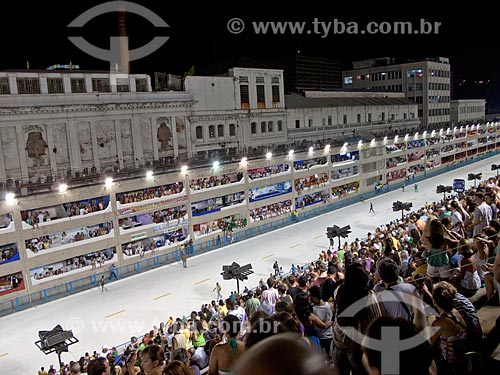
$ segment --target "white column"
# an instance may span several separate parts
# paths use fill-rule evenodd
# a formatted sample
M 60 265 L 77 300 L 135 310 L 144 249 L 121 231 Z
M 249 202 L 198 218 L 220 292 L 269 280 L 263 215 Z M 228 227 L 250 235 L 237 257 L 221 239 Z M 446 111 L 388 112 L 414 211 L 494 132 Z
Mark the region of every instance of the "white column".
M 78 171 L 82 171 L 82 166 L 80 150 L 80 145 L 78 135 L 78 125 L 76 121 L 68 121 L 66 124 L 66 134 L 67 138 L 68 150 L 70 161 L 71 168 L 72 172 Z
M 138 168 L 144 164 L 144 151 L 143 147 L 142 138 L 140 118 L 132 115 L 131 122 L 132 133 L 133 149 L 133 154 L 135 167 Z
M 153 150 L 154 160 L 158 160 L 159 158 L 158 144 L 157 133 L 157 125 L 156 120 L 154 117 L 149 119 L 151 126 L 152 138 Z
M 57 164 L 55 155 L 53 151 L 55 147 L 53 134 L 52 129 L 53 131 L 52 126 L 48 125 L 46 127 L 47 142 L 48 150 L 49 161 L 52 173 L 52 175 L 56 176 L 57 174 Z
M 97 136 L 95 122 L 93 119 L 91 122 L 90 120 L 90 127 L 91 135 L 92 147 L 93 153 L 94 163 L 97 173 L 101 172 L 99 156 L 99 152 L 97 140 Z
M 124 170 L 123 156 L 123 152 L 121 130 L 120 120 L 119 119 L 117 120 L 113 120 L 114 124 L 115 132 L 115 138 L 117 150 L 117 155 L 119 163 L 119 166 L 120 170 Z
M 172 137 L 172 142 L 174 157 L 178 157 L 179 153 L 178 146 L 177 134 L 176 127 L 176 117 L 174 116 L 170 116 L 171 131 Z
M 19 157 L 20 161 L 21 173 L 23 182 L 28 182 L 29 178 L 27 160 L 25 148 L 24 133 L 22 126 L 23 125 L 17 124 L 15 127 L 17 141 Z

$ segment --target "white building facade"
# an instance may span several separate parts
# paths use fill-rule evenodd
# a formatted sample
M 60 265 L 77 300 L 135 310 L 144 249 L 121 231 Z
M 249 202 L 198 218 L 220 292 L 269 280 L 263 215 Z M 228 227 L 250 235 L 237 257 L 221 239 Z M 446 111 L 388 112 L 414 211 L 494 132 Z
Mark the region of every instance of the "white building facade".
M 460 100 L 452 100 L 450 104 L 450 119 L 453 125 L 457 124 L 478 121 L 484 121 L 485 117 L 485 111 L 486 99 L 468 99 L 466 100 L 462 99 Z

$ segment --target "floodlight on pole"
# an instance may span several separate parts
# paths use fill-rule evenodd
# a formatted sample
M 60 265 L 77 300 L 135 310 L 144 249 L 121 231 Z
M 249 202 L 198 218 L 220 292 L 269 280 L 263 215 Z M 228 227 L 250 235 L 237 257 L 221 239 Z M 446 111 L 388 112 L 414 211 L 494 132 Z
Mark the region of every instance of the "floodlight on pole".
M 436 193 L 441 194 L 439 193 L 443 193 L 443 199 L 446 199 L 446 193 L 450 193 L 453 191 L 453 187 L 452 186 L 448 186 L 438 185 L 436 188 Z
M 110 188 L 112 186 L 113 182 L 113 178 L 109 177 L 105 179 L 105 186 L 106 188 Z
M 238 263 L 234 262 L 230 265 L 223 265 L 222 269 L 223 271 L 221 274 L 224 280 L 228 280 L 235 279 L 237 280 L 237 291 L 239 295 L 240 291 L 239 286 L 239 281 L 247 280 L 249 275 L 255 273 L 252 270 L 252 265 L 248 264 L 244 266 L 240 266 Z
M 338 237 L 339 245 L 338 249 L 340 250 L 341 246 L 341 237 L 346 239 L 351 232 L 350 228 L 351 229 L 350 225 L 345 226 L 341 228 L 340 226 L 335 225 L 332 227 L 327 227 L 327 232 L 326 234 L 328 239 L 332 239 L 333 238 Z
M 474 189 L 476 186 L 476 180 L 481 180 L 482 178 L 482 173 L 477 174 L 471 173 L 469 174 L 468 175 L 468 179 L 469 181 L 473 180 L 474 182 Z
M 272 158 L 272 152 L 267 152 L 266 155 L 266 159 L 268 160 Z
M 491 165 L 491 170 L 494 171 L 495 169 L 496 173 L 496 177 L 500 176 L 499 175 L 499 174 L 498 170 L 500 169 L 500 165 L 494 164 Z
M 153 179 L 154 175 L 154 172 L 151 170 L 150 170 L 146 172 L 146 179 L 150 180 Z
M 187 173 L 188 167 L 189 166 L 183 165 L 181 168 L 181 174 L 185 175 Z
M 410 211 L 412 204 L 411 202 L 407 202 L 395 201 L 397 202 L 393 202 L 393 210 L 394 212 L 401 211 L 402 217 L 402 221 L 404 218 L 404 211 Z
M 62 367 L 61 354 L 64 352 L 68 352 L 68 348 L 69 346 L 79 342 L 79 341 L 73 334 L 72 330 L 64 331 L 60 325 L 58 325 L 49 331 L 39 331 L 38 334 L 40 340 L 36 341 L 35 344 L 43 353 L 47 355 L 55 352 L 57 353 L 60 367 Z

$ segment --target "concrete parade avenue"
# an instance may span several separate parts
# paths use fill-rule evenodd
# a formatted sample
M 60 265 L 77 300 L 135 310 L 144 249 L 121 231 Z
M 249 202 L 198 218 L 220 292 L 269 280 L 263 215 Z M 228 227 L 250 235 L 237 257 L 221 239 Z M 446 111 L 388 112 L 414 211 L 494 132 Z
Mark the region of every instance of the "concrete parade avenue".
M 100 351 L 103 345 L 117 346 L 127 342 L 133 336 L 140 336 L 171 317 L 181 317 L 199 309 L 201 305 L 215 299 L 216 293 L 212 291 L 217 281 L 221 284 L 223 297 L 228 297 L 231 291 L 236 290 L 236 280 L 222 280 L 222 265 L 230 264 L 234 261 L 242 265 L 251 263 L 255 272 L 246 282 L 240 284 L 240 292 L 246 285 L 249 289 L 257 286 L 260 279 L 266 279 L 273 270 L 273 263 L 277 260 L 284 272 L 288 272 L 292 264 L 302 264 L 315 260 L 322 249 L 327 249 L 329 242 L 326 236 L 326 227 L 334 225 L 342 226 L 350 225 L 352 232 L 347 241 L 366 237 L 367 232 L 373 232 L 376 226 L 401 217 L 401 212 L 392 212 L 392 203 L 397 200 L 413 203 L 413 209 L 418 209 L 426 203 L 440 200 L 444 195 L 435 193 L 437 185 L 452 185 L 454 178 L 466 179 L 466 189 L 473 185 L 473 181 L 467 181 L 468 173 L 483 173 L 483 179 L 494 176 L 496 172 L 489 169 L 491 165 L 500 161 L 498 155 L 418 183 L 418 192 L 414 192 L 414 184 L 410 182 L 403 193 L 402 188 L 364 201 L 275 231 L 188 259 L 186 268 L 179 262 L 113 282 L 106 282 L 107 292 L 96 288 L 0 318 L 0 374 L 21 375 L 35 375 L 42 365 L 47 369 L 52 364 L 58 369 L 57 354 L 44 355 L 33 343 L 38 340 L 38 331 L 53 329 L 58 323 L 66 330 L 71 329 L 80 342 L 69 347 L 69 353 L 62 353 L 62 361 L 67 364 L 72 360 L 76 361 L 87 352 Z M 372 202 L 375 213 L 368 213 Z M 339 240 L 335 240 L 336 248 Z

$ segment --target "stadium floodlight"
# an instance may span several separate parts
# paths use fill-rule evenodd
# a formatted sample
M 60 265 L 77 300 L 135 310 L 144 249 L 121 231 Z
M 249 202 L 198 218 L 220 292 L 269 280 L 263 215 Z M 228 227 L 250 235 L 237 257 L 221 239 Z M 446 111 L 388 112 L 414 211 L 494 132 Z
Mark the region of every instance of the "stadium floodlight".
M 64 183 L 61 183 L 58 188 L 58 191 L 61 193 L 63 193 L 67 191 L 68 187 L 68 185 Z
M 56 352 L 58 356 L 59 362 L 60 367 L 62 367 L 61 354 L 64 352 L 68 352 L 68 347 L 73 344 L 80 342 L 73 334 L 71 330 L 66 331 L 62 329 L 61 325 L 58 325 L 49 331 L 39 331 L 38 333 L 40 340 L 36 341 L 35 344 L 43 353 L 47 355 Z
M 407 202 L 395 201 L 397 202 L 393 202 L 393 210 L 394 212 L 401 211 L 402 217 L 402 221 L 404 218 L 404 211 L 410 211 L 411 207 L 412 209 L 412 204 L 411 202 Z
M 16 197 L 15 193 L 9 192 L 5 194 L 5 199 L 6 203 L 13 203 L 15 200 L 15 195 Z
M 468 180 L 471 181 L 473 180 L 474 182 L 474 189 L 476 186 L 476 180 L 481 180 L 482 178 L 482 173 L 477 174 L 471 173 L 469 174 L 468 175 Z
M 327 232 L 326 234 L 328 239 L 336 238 L 337 236 L 339 243 L 339 251 L 341 247 L 341 237 L 346 239 L 351 232 L 350 228 L 351 229 L 350 225 L 345 226 L 341 228 L 340 226 L 335 225 L 332 227 L 327 227 Z
M 438 185 L 436 188 L 436 193 L 441 194 L 439 193 L 443 193 L 443 199 L 446 199 L 446 193 L 450 193 L 453 191 L 453 187 L 452 186 L 448 186 Z
M 496 170 L 496 177 L 500 176 L 499 175 L 499 174 L 498 170 L 500 169 L 500 165 L 494 164 L 491 165 L 491 169 L 492 171 Z
M 240 290 L 239 285 L 239 281 L 247 280 L 249 275 L 255 273 L 252 270 L 252 265 L 248 264 L 244 266 L 240 266 L 238 263 L 234 262 L 230 265 L 223 265 L 222 269 L 223 271 L 221 274 L 224 280 L 228 280 L 235 279 L 237 280 L 237 291 L 239 295 Z

